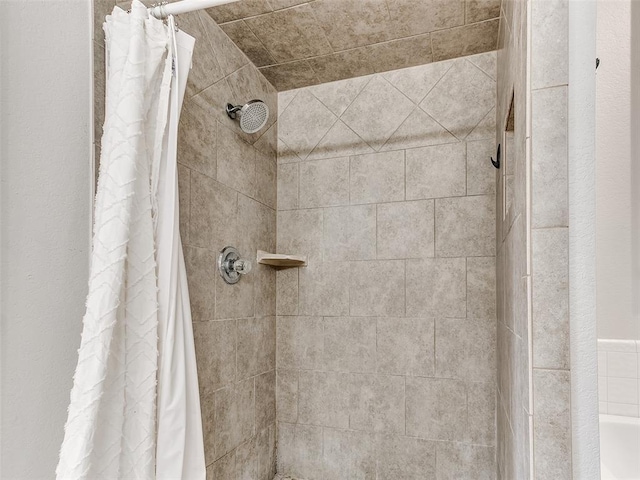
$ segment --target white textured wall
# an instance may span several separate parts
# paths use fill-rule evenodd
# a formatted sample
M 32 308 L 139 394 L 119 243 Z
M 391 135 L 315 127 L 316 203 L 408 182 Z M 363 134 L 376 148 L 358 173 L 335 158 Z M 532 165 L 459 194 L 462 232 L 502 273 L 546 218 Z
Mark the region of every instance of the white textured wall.
M 631 139 L 630 119 L 631 113 L 631 0 L 597 0 L 597 55 L 601 61 L 596 78 L 596 188 L 597 204 L 596 211 L 597 231 L 596 235 L 597 255 L 597 313 L 599 338 L 614 338 L 629 339 L 640 338 L 640 328 L 638 320 L 633 313 L 632 276 L 632 250 Z
M 0 124 L 1 138 L 1 327 L 2 341 L 1 478 L 34 480 L 53 477 L 63 430 L 79 343 L 87 281 L 90 222 L 90 163 L 91 143 L 90 78 L 91 73 L 90 0 L 3 1 L 0 17 L 2 60 Z
M 596 178 L 595 145 L 596 118 L 595 111 L 596 90 L 594 68 L 594 51 L 596 47 L 596 3 L 592 1 L 569 2 L 569 76 L 568 121 L 569 148 L 568 155 L 570 228 L 569 233 L 569 255 L 571 379 L 572 468 L 574 480 L 600 480 L 597 377 L 596 290 L 596 197 L 594 193 Z
M 632 173 L 631 177 L 632 185 L 632 243 L 634 259 L 633 264 L 633 284 L 632 297 L 635 303 L 633 312 L 636 319 L 636 329 L 637 335 L 636 339 L 640 340 L 640 135 L 636 134 L 631 137 L 631 152 L 632 160 L 631 165 Z M 631 121 L 631 132 L 640 132 L 640 2 L 634 1 L 631 8 L 631 110 L 632 114 Z

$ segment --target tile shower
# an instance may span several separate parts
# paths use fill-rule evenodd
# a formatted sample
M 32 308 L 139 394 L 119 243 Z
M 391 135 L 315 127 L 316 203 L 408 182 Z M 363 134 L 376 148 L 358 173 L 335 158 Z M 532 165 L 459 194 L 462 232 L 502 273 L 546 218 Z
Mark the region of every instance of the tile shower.
M 198 39 L 180 124 L 179 166 L 181 231 L 187 265 L 197 354 L 208 479 L 271 480 L 277 473 L 301 479 L 558 479 L 571 478 L 568 361 L 566 176 L 562 167 L 547 176 L 546 159 L 566 166 L 566 70 L 562 69 L 566 47 L 551 33 L 566 30 L 566 0 L 535 2 L 529 12 L 522 2 L 503 2 L 485 18 L 465 16 L 477 25 L 454 27 L 439 34 L 496 27 L 486 46 L 474 36 L 466 46 L 456 33 L 445 44 L 455 53 L 410 60 L 405 52 L 394 57 L 394 41 L 410 52 L 424 35 L 361 47 L 380 51 L 365 64 L 333 65 L 333 60 L 356 58 L 357 49 L 290 63 L 256 65 L 230 40 L 248 21 L 231 19 L 220 28 L 206 11 L 179 16 L 180 27 Z M 234 287 L 223 284 L 214 268 L 217 252 L 229 244 L 251 257 L 257 249 L 308 255 L 306 268 L 277 270 L 261 265 Z M 514 184 L 511 212 L 504 213 L 505 178 L 489 164 L 514 98 L 515 126 L 511 171 Z M 265 101 L 273 112 L 267 128 L 253 136 L 243 133 L 223 114 L 226 102 L 243 103 L 256 97 Z M 102 32 L 97 22 L 95 43 L 96 127 L 102 126 L 104 72 Z M 425 65 L 362 76 L 379 70 L 371 61 L 384 53 L 393 62 Z M 114 0 L 95 1 L 98 23 L 115 4 Z M 291 67 L 326 62 L 311 78 Z M 281 90 L 344 76 L 355 78 L 278 92 L 262 74 Z M 468 54 L 494 49 L 499 14 L 498 52 Z M 468 1 L 465 8 L 479 8 L 482 2 Z M 549 302 L 563 307 L 552 311 L 543 307 Z M 261 3 L 246 0 L 247 9 Z
M 278 472 L 297 478 L 311 479 L 372 478 L 493 478 L 495 435 L 495 213 L 494 172 L 487 160 L 494 150 L 495 89 L 495 52 L 470 57 L 279 93 L 278 217 L 277 248 L 283 252 L 302 252 L 309 256 L 307 268 L 278 271 L 277 361 Z

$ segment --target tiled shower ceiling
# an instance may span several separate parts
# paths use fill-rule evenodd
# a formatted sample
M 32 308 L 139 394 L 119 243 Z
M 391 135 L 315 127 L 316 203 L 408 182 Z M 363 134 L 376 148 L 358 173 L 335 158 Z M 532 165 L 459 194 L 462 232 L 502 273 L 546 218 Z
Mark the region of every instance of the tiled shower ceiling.
M 209 14 L 254 63 L 271 83 L 280 91 L 438 61 L 496 49 L 499 22 L 500 0 L 242 0 L 238 2 L 209 9 Z

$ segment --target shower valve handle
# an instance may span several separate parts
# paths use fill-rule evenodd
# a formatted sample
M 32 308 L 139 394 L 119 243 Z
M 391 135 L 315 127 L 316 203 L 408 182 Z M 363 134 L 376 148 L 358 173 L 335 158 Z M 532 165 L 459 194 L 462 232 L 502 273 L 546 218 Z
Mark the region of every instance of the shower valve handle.
M 232 270 L 239 274 L 244 275 L 249 273 L 252 269 L 252 265 L 250 261 L 242 259 L 238 259 L 231 262 L 230 266 Z
M 230 284 L 234 284 L 238 282 L 242 276 L 247 274 L 252 270 L 252 265 L 250 261 L 242 258 L 241 257 L 237 249 L 231 246 L 227 246 L 219 253 L 217 264 L 219 272 L 226 283 Z

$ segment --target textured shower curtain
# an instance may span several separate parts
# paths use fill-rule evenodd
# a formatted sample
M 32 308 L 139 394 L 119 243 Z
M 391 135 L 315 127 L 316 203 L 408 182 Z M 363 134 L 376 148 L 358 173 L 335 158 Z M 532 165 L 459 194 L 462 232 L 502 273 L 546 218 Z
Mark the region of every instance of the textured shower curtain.
M 178 228 L 176 145 L 177 122 L 188 68 L 178 74 L 185 62 L 175 61 L 176 52 L 191 54 L 194 39 L 149 16 L 145 6 L 134 0 L 130 15 L 116 7 L 105 23 L 107 76 L 105 120 L 95 212 L 95 221 L 87 306 L 65 433 L 56 474 L 59 480 L 84 479 L 205 479 L 204 452 L 188 292 Z

